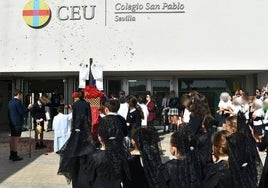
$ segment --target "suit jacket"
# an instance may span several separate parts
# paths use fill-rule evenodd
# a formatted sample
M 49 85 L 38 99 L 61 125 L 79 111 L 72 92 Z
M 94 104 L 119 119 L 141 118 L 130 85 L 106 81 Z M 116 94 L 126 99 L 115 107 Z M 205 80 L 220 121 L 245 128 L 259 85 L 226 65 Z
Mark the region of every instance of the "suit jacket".
M 8 114 L 10 122 L 10 126 L 22 126 L 24 121 L 23 122 L 24 117 L 24 113 L 25 114 L 30 111 L 28 109 L 24 108 L 20 100 L 16 98 L 13 98 L 13 99 L 9 101 L 8 106 Z
M 34 120 L 34 124 L 36 124 L 36 120 L 39 119 L 44 119 L 42 120 L 46 121 L 45 108 L 46 107 L 42 105 L 41 107 L 38 103 L 35 103 L 32 108 L 31 111 L 31 116 L 32 116 Z

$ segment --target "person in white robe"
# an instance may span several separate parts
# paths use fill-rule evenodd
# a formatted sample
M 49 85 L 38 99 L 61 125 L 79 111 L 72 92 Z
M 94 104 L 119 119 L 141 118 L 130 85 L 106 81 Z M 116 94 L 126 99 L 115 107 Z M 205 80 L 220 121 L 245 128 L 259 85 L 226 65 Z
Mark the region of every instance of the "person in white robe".
M 52 127 L 54 131 L 54 152 L 56 152 L 60 150 L 61 148 L 66 142 L 69 139 L 71 130 L 71 125 L 72 113 L 66 114 L 64 114 L 64 108 L 65 107 L 61 106 L 59 107 L 58 108 L 58 114 L 54 117 Z

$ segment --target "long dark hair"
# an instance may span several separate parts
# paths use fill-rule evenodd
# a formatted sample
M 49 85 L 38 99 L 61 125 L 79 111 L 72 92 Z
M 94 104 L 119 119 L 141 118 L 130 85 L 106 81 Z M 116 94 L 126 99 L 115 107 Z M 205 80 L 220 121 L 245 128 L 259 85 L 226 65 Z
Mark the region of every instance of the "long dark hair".
M 81 100 L 83 100 L 85 96 L 84 91 L 83 90 L 79 90 L 78 93 L 78 98 Z
M 223 130 L 216 133 L 212 136 L 213 151 L 213 154 L 217 162 L 219 160 L 220 156 L 227 156 L 229 155 L 229 151 L 227 142 L 227 138 L 230 134 L 227 130 Z M 226 166 L 229 167 L 229 159 L 228 161 L 224 161 Z
M 98 131 L 98 133 L 105 145 L 107 155 L 110 159 L 113 166 L 114 172 L 117 177 L 121 178 L 122 176 L 122 171 L 124 171 L 128 178 L 129 176 L 128 169 L 126 164 L 127 160 L 128 154 L 123 145 L 123 140 L 124 136 L 122 131 L 118 125 L 120 124 L 119 119 L 110 116 L 106 116 L 106 117 L 100 119 Z
M 191 96 L 191 101 L 189 107 L 190 107 L 189 109 L 193 116 L 197 116 L 203 119 L 207 116 L 211 116 L 211 112 L 209 106 L 207 98 L 203 95 L 199 93 L 194 94 L 196 95 Z
M 178 151 L 180 156 L 184 159 L 189 152 L 191 148 L 191 147 L 195 147 L 195 145 L 193 141 L 193 138 L 188 133 L 188 129 L 187 131 L 186 125 L 182 124 L 177 131 L 172 134 L 170 138 L 170 145 L 177 148 Z

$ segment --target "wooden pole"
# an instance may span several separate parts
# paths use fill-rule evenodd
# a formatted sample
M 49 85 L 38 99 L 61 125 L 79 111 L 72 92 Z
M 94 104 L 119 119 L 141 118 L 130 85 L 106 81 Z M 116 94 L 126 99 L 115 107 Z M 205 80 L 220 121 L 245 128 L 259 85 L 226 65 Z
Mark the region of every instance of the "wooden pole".
M 32 119 L 29 111 L 29 116 L 28 116 L 30 121 L 29 122 L 29 158 L 31 158 L 31 154 L 32 142 L 31 134 L 32 126 Z M 34 94 L 33 92 L 30 98 L 30 104 L 33 104 L 34 102 Z

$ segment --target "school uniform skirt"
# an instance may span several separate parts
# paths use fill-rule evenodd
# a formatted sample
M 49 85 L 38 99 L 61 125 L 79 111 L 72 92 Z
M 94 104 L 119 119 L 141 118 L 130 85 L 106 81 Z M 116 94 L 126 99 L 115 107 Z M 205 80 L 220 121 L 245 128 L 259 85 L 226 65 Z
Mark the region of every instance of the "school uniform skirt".
M 168 116 L 178 116 L 179 115 L 178 110 L 178 108 L 170 108 L 168 114 Z
M 263 135 L 263 129 L 264 129 L 262 120 L 256 120 L 258 121 L 253 121 L 253 127 L 254 133 L 256 136 L 260 136 Z

